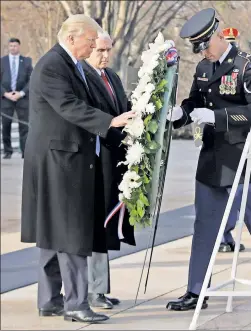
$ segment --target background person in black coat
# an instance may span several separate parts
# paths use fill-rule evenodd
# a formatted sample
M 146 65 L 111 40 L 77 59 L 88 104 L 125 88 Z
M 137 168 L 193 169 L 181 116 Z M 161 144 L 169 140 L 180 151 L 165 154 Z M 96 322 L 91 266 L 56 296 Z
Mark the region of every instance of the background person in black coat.
M 118 186 L 122 178 L 122 171 L 125 170 L 123 166 L 117 166 L 118 163 L 125 160 L 125 149 L 119 140 L 118 147 L 109 145 L 108 139 L 101 139 L 100 165 L 102 174 L 97 182 L 97 190 L 100 194 L 100 198 L 95 209 L 99 212 L 96 214 L 94 231 L 93 254 L 88 259 L 89 285 L 89 302 L 92 307 L 98 307 L 108 309 L 112 309 L 114 304 L 118 304 L 120 300 L 113 298 L 107 298 L 104 294 L 110 293 L 110 276 L 108 255 L 106 250 L 120 250 L 120 240 L 118 233 L 118 212 L 108 224 L 107 230 L 104 227 L 104 221 L 106 217 L 117 204 L 119 192 Z M 112 46 L 112 41 L 108 33 L 98 33 L 98 38 L 96 42 L 96 47 L 89 58 L 82 63 L 86 76 L 89 87 L 95 101 L 95 105 L 102 110 L 114 116 L 119 115 L 131 109 L 131 104 L 128 100 L 119 77 L 112 69 L 108 68 Z M 134 234 L 134 228 L 129 223 L 127 212 L 123 223 L 122 232 L 124 237 L 123 241 L 128 244 L 135 245 Z M 121 134 L 121 140 L 126 135 Z
M 79 61 L 89 57 L 96 45 L 97 31 L 103 31 L 98 24 L 88 16 L 80 14 L 71 16 L 63 23 L 58 35 L 59 42 L 38 61 L 31 76 L 30 93 L 30 128 L 27 140 L 24 160 L 21 231 L 21 241 L 26 242 L 35 242 L 40 249 L 38 292 L 38 302 L 39 314 L 43 316 L 64 314 L 65 320 L 85 322 L 94 322 L 106 320 L 108 316 L 96 314 L 90 309 L 88 302 L 88 279 L 87 256 L 92 254 L 93 246 L 94 212 L 94 202 L 96 198 L 95 183 L 98 172 L 97 154 L 99 154 L 99 139 L 107 137 L 112 129 L 126 125 L 129 118 L 135 116 L 131 111 L 116 117 L 101 110 L 96 107 L 88 86 L 82 67 Z M 64 302 L 60 293 L 63 280 L 65 295 Z
M 20 40 L 16 38 L 11 38 L 9 41 L 9 55 L 5 56 L 1 58 L 1 112 L 12 118 L 15 110 L 16 111 L 18 119 L 28 123 L 29 89 L 29 82 L 32 69 L 32 62 L 31 58 L 20 55 Z M 12 119 L 2 116 L 2 134 L 4 149 L 4 159 L 10 159 L 13 152 L 11 144 L 11 129 Z M 21 148 L 23 158 L 28 129 L 28 125 L 19 121 L 20 150 Z

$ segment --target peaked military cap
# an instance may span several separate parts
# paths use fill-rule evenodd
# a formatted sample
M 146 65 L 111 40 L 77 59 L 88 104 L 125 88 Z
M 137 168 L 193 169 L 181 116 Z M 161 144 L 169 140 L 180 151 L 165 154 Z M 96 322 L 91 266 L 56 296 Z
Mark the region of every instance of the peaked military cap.
M 198 53 L 208 48 L 211 37 L 218 27 L 220 21 L 216 17 L 215 9 L 211 8 L 207 8 L 209 9 L 204 9 L 190 18 L 183 26 L 180 33 L 180 37 L 184 39 L 187 37 L 193 46 L 193 52 Z

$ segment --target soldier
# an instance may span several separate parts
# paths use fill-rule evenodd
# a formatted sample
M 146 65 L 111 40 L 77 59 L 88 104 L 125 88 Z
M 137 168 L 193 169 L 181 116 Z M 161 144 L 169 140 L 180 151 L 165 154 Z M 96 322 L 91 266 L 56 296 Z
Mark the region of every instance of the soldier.
M 200 152 L 196 176 L 195 208 L 196 215 L 189 271 L 189 277 L 187 293 L 176 301 L 172 301 L 167 304 L 167 309 L 181 311 L 195 309 L 212 252 L 229 196 L 229 192 L 234 180 L 236 172 L 248 133 L 251 126 L 251 55 L 241 51 L 226 41 L 218 26 L 219 22 L 215 15 L 215 10 L 210 8 L 201 11 L 186 22 L 180 33 L 180 38 L 188 38 L 192 45 L 194 54 L 200 53 L 205 57 L 197 66 L 189 97 L 182 102 L 181 106 L 176 106 L 168 119 L 172 121 L 175 129 L 194 122 L 200 124 L 205 123 L 203 134 L 203 145 Z M 246 213 L 251 213 L 251 187 L 248 198 Z M 250 216 L 244 220 L 251 234 Z M 204 299 L 203 308 L 207 308 L 207 298 Z M 239 189 L 242 190 L 243 177 Z M 239 195 L 236 203 L 240 203 Z

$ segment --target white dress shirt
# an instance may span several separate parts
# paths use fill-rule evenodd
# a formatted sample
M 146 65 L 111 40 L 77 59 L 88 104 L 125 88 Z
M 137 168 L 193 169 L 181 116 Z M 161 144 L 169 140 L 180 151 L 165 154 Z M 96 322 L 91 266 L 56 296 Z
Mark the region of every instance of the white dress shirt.
M 75 65 L 76 65 L 78 61 L 77 60 L 70 51 L 68 48 L 67 50 L 67 48 L 64 44 L 60 43 L 59 44 L 66 52 L 71 58 Z
M 9 54 L 9 60 L 10 66 L 10 70 L 12 70 L 12 66 L 13 60 L 13 58 L 16 64 L 16 68 L 17 76 L 15 77 L 18 77 L 19 66 L 20 54 L 15 55 Z M 23 97 L 25 96 L 25 92 L 23 91 L 19 91 L 22 98 Z M 15 82 L 15 86 L 16 84 L 18 82 Z
M 232 44 L 231 46 L 230 42 L 226 50 L 222 55 L 219 60 L 220 64 L 222 64 L 222 63 L 225 59 L 229 53 L 232 48 Z

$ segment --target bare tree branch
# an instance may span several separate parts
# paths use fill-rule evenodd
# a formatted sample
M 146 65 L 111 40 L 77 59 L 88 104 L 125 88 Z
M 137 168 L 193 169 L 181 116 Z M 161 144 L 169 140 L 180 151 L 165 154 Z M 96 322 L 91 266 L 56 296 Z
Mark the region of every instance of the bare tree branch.
M 109 14 L 111 5 L 111 1 L 107 1 L 107 3 L 105 9 L 104 15 L 102 19 L 102 25 L 103 29 L 109 33 L 110 35 L 109 22 Z
M 92 1 L 87 0 L 83 0 L 82 3 L 83 8 L 84 10 L 84 14 L 90 16 L 91 18 L 92 14 Z
M 71 8 L 70 7 L 67 1 L 61 0 L 60 1 L 60 2 L 67 15 L 67 16 L 71 16 L 72 14 Z
M 181 8 L 186 4 L 187 0 L 183 0 L 185 1 L 179 1 L 179 5 L 177 7 L 173 12 L 172 15 L 169 16 L 164 22 L 160 24 L 151 31 L 152 34 L 155 34 L 158 30 L 162 31 L 175 17 L 177 13 L 180 9 Z
M 123 30 L 124 30 L 126 23 L 126 14 L 127 14 L 130 2 L 126 1 L 122 1 L 119 8 L 119 11 L 117 23 L 115 27 L 113 35 L 114 35 L 114 42 L 115 44 L 117 40 L 121 35 Z

